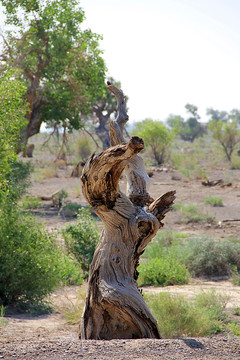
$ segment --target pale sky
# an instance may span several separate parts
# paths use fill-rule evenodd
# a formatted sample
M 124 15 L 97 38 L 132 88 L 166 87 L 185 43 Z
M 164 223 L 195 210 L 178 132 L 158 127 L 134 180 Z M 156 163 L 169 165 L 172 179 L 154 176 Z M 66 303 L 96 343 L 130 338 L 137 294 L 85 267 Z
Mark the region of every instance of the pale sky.
M 186 116 L 184 107 L 187 102 L 198 106 L 202 121 L 206 121 L 206 108 L 211 107 L 216 109 L 229 111 L 234 108 L 240 109 L 240 0 L 79 0 L 82 7 L 85 11 L 86 19 L 82 27 L 88 27 L 104 37 L 99 46 L 104 50 L 103 56 L 106 62 L 109 75 L 121 82 L 123 91 L 129 98 L 128 104 L 130 121 L 142 120 L 148 117 L 164 121 L 170 113 Z
M 216 109 L 229 111 L 233 108 L 240 108 L 240 0 L 91 0 L 82 0 L 81 5 L 85 12 L 86 17 L 85 26 L 104 36 L 100 46 L 104 51 L 104 56 L 110 75 L 121 82 L 123 91 L 129 96 L 129 111 L 130 121 L 142 120 L 147 117 L 164 121 L 170 113 L 185 115 L 184 107 L 187 102 L 198 106 L 202 121 L 206 120 L 206 107 L 212 107 Z

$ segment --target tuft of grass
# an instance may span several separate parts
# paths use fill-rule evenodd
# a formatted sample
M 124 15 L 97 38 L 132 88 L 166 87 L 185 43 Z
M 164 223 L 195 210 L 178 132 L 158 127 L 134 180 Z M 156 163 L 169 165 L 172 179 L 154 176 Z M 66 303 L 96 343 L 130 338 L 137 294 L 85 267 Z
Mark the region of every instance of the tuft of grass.
M 29 196 L 23 198 L 22 201 L 22 205 L 23 209 L 27 210 L 36 209 L 40 207 L 40 198 L 38 197 L 36 197 L 30 194 Z
M 216 207 L 222 207 L 223 205 L 223 203 L 222 198 L 217 197 L 207 196 L 204 201 L 205 206 L 206 205 L 210 204 L 209 205 Z
M 156 295 L 149 295 L 144 294 L 144 297 L 153 315 L 157 320 L 161 335 L 165 338 L 174 338 L 190 336 L 208 336 L 223 330 L 224 321 L 227 321 L 227 316 L 225 312 L 226 300 L 223 296 L 218 295 L 213 292 L 203 292 L 198 294 L 194 300 L 187 300 L 182 296 L 176 296 L 166 293 L 160 293 Z
M 55 310 L 63 314 L 64 318 L 66 319 L 67 323 L 72 324 L 72 325 L 77 324 L 80 322 L 84 307 L 85 303 L 87 285 L 85 282 L 79 289 L 77 293 L 77 299 L 74 301 L 69 297 L 66 295 L 65 297 L 67 301 L 68 302 L 64 301 L 64 304 L 60 305 L 57 306 Z
M 155 258 L 144 264 L 141 264 L 139 269 L 140 275 L 138 280 L 139 286 L 149 285 L 164 286 L 171 285 L 184 284 L 188 283 L 189 277 L 190 277 L 189 273 L 184 264 L 180 264 L 177 260 L 169 257 L 170 258 Z
M 236 336 L 240 336 L 240 328 L 239 324 L 233 321 L 225 325 L 225 329 Z
M 173 206 L 173 210 L 177 211 L 181 214 L 183 223 L 205 223 L 203 222 L 211 223 L 215 223 L 215 219 L 212 215 L 202 213 L 198 208 L 198 206 L 194 205 L 186 205 L 182 203 L 175 203 Z

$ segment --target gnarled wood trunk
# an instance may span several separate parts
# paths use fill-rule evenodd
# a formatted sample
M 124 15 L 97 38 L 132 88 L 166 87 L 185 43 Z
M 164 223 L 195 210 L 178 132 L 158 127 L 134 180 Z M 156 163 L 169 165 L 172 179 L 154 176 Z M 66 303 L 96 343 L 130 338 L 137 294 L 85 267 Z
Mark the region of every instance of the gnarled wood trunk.
M 144 147 L 143 139 L 134 136 L 126 143 L 122 135 L 124 126 L 128 118 L 125 105 L 125 98 L 121 90 L 108 83 L 108 89 L 116 96 L 118 103 L 117 119 L 110 124 L 110 137 L 112 146 L 98 155 L 92 155 L 85 165 L 81 179 L 83 192 L 87 200 L 104 224 L 104 228 L 91 265 L 85 306 L 80 327 L 80 335 L 82 339 L 145 338 L 161 338 L 155 318 L 151 315 L 137 284 L 139 258 L 147 245 L 163 225 L 161 221 L 170 209 L 175 197 L 175 191 L 168 192 L 154 201 L 150 197 L 147 191 L 149 180 L 145 170 L 142 158 L 137 155 Z M 128 182 L 128 197 L 119 190 L 118 181 L 124 169 L 126 173 Z

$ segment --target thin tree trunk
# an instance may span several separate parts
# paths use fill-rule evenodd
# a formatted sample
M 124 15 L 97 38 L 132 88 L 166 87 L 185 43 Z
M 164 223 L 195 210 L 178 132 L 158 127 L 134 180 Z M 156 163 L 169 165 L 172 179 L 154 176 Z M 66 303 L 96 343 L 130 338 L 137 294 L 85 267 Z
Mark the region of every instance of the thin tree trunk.
M 117 119 L 110 124 L 110 131 L 111 147 L 98 155 L 92 155 L 85 165 L 81 179 L 83 192 L 87 200 L 104 224 L 104 228 L 90 268 L 87 296 L 80 329 L 80 335 L 82 339 L 145 338 L 161 338 L 155 319 L 151 314 L 137 285 L 139 259 L 147 245 L 163 225 L 161 221 L 170 209 L 175 197 L 175 190 L 161 196 L 150 204 L 151 198 L 147 191 L 149 180 L 145 170 L 142 158 L 137 155 L 144 147 L 143 139 L 133 136 L 127 144 L 123 137 L 123 129 L 127 119 L 125 98 L 121 90 L 108 83 L 108 89 L 116 96 L 118 103 Z M 128 183 L 128 197 L 119 190 L 118 181 L 124 169 L 126 171 Z

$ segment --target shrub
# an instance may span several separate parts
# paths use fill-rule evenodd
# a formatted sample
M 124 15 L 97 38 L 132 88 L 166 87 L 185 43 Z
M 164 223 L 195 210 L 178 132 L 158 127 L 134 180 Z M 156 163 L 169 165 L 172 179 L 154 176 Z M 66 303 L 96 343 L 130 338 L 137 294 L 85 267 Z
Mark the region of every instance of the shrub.
M 23 198 L 22 201 L 22 205 L 23 209 L 28 210 L 35 209 L 40 207 L 40 201 L 39 197 L 32 196 L 31 194 L 28 196 Z
M 235 265 L 237 270 L 240 271 L 240 240 L 229 239 L 220 241 L 214 241 L 213 239 L 203 238 L 193 239 L 189 240 L 190 253 L 185 263 L 190 272 L 194 276 L 208 276 L 231 275 L 233 267 Z
M 167 153 L 173 140 L 175 133 L 166 127 L 163 123 L 159 121 L 155 121 L 151 119 L 146 119 L 143 121 L 135 124 L 135 129 L 134 134 L 135 134 L 143 138 L 146 143 L 146 146 L 150 148 L 152 152 L 157 165 L 160 165 L 166 161 Z
M 197 277 L 206 276 L 232 276 L 233 283 L 237 285 L 239 284 L 240 270 L 240 239 L 236 239 L 216 240 L 203 237 L 189 238 L 184 234 L 175 234 L 170 231 L 166 231 L 162 230 L 148 246 L 143 256 L 145 261 L 148 261 L 154 259 L 166 259 L 170 258 L 175 261 L 186 266 L 192 276 Z
M 1 226 L 0 241 L 0 300 L 3 305 L 15 305 L 21 303 L 28 303 L 41 302 L 43 298 L 56 288 L 61 279 L 59 274 L 60 268 L 59 258 L 60 252 L 55 243 L 55 239 L 47 234 L 42 227 L 36 224 L 33 219 L 25 214 L 24 216 L 20 213 L 18 209 L 12 209 L 11 212 L 1 212 L 0 219 Z
M 77 224 L 71 224 L 67 226 L 63 233 L 65 244 L 69 254 L 72 254 L 81 265 L 81 266 L 86 278 L 88 276 L 88 272 L 99 237 L 99 233 L 97 223 L 95 219 L 91 215 L 89 208 L 83 208 L 79 210 L 79 211 Z
M 144 297 L 153 315 L 157 320 L 161 335 L 166 338 L 173 338 L 191 336 L 207 336 L 218 332 L 222 330 L 223 321 L 227 318 L 224 312 L 226 301 L 224 297 L 217 295 L 213 292 L 208 293 L 202 293 L 196 296 L 195 301 L 187 300 L 182 296 L 174 296 L 167 293 L 160 293 L 156 295 L 148 295 L 144 294 Z
M 222 198 L 217 197 L 207 196 L 204 201 L 204 204 L 207 205 L 207 204 L 211 205 L 215 207 L 222 207 L 223 205 L 223 203 Z
M 182 217 L 182 221 L 185 223 L 192 223 L 196 222 L 196 223 L 200 222 L 200 223 L 204 222 L 213 223 L 215 222 L 215 218 L 212 216 L 201 212 L 196 205 L 187 205 L 180 203 L 176 203 L 173 205 L 173 209 L 180 212 Z
M 67 217 L 71 217 L 76 216 L 78 215 L 79 211 L 82 207 L 83 206 L 79 204 L 74 202 L 71 202 L 63 206 L 62 211 L 63 215 Z
M 51 293 L 61 283 L 68 283 L 69 274 L 71 271 L 74 278 L 73 266 L 68 257 L 67 259 L 60 247 L 56 246 L 55 237 L 47 233 L 42 226 L 38 225 L 34 219 L 27 214 L 22 212 L 18 206 L 18 202 L 26 191 L 26 189 L 29 184 L 28 178 L 30 173 L 30 168 L 29 164 L 15 162 L 11 164 L 11 170 L 6 174 L 7 184 L 7 190 L 5 193 L 5 202 L 0 203 L 0 222 L 1 226 L 0 237 L 0 304 L 7 305 L 12 305 L 28 307 L 34 304 L 43 302 L 45 296 Z M 80 274 L 80 267 L 78 267 Z
M 150 285 L 166 286 L 169 285 L 185 284 L 188 283 L 189 277 L 189 273 L 184 264 L 180 264 L 177 260 L 169 257 L 170 258 L 155 258 L 144 264 L 141 264 L 139 270 L 140 273 L 138 283 L 139 281 L 139 286 Z

